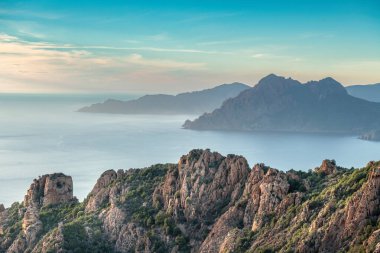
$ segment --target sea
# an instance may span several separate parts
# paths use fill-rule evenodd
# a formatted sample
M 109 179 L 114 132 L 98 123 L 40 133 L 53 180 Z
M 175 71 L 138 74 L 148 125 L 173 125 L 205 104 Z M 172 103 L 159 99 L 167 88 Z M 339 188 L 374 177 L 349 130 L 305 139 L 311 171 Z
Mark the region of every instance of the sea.
M 9 207 L 15 201 L 22 201 L 27 189 L 35 178 L 48 173 L 61 172 L 73 177 L 74 185 L 74 195 L 80 200 L 84 200 L 103 171 L 110 169 L 120 169 L 141 168 L 160 163 L 176 163 L 181 156 L 196 148 L 209 149 L 219 152 L 224 155 L 231 154 L 244 155 L 251 166 L 257 163 L 262 163 L 284 171 L 291 169 L 307 171 L 320 165 L 323 159 L 335 159 L 338 165 L 344 167 L 362 167 L 372 160 L 380 160 L 380 143 L 360 140 L 357 136 L 345 135 L 290 133 L 209 131 L 186 130 L 181 127 L 185 120 L 195 118 L 199 115 L 126 115 L 81 113 L 76 111 L 81 107 L 103 101 L 109 98 L 126 100 L 136 98 L 139 94 L 117 94 L 0 94 L 0 202 Z

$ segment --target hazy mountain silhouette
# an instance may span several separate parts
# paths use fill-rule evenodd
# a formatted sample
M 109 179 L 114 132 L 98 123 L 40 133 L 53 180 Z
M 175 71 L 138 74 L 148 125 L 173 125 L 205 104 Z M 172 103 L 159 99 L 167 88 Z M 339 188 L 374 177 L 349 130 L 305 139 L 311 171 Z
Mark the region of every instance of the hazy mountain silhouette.
M 102 103 L 93 104 L 93 105 L 79 109 L 80 112 L 101 113 L 128 114 L 201 114 L 205 112 L 210 112 L 219 107 L 220 107 L 225 100 L 236 96 L 241 92 L 251 87 L 241 83 L 232 83 L 230 84 L 225 84 L 214 87 L 214 88 L 191 92 L 183 93 L 176 95 L 167 95 L 163 94 L 151 95 L 146 95 L 135 100 L 125 101 L 110 99 Z
M 191 129 L 230 130 L 288 131 L 301 132 L 323 132 L 346 133 L 363 133 L 370 130 L 380 128 L 380 103 L 371 102 L 351 96 L 341 84 L 330 77 L 317 81 L 313 81 L 303 84 L 296 80 L 282 77 L 272 74 L 265 77 L 254 87 L 242 92 L 239 96 L 225 101 L 222 106 L 211 113 L 207 113 L 192 121 L 186 121 L 183 127 Z
M 380 83 L 376 83 L 378 84 L 360 85 L 347 86 L 346 88 L 349 94 L 355 97 L 361 98 L 369 101 L 376 102 L 380 102 Z

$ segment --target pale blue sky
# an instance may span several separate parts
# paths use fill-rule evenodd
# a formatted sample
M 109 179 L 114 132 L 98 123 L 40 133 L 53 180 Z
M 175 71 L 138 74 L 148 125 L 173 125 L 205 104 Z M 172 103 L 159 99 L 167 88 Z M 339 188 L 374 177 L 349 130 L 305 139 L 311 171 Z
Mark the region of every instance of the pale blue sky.
M 380 82 L 380 2 L 367 0 L 303 1 L 298 0 L 280 1 L 70 1 L 14 1 L 2 0 L 0 4 L 0 92 L 14 91 L 19 92 L 102 92 L 106 91 L 143 92 L 163 92 L 172 93 L 209 87 L 222 83 L 238 81 L 253 85 L 262 77 L 270 73 L 288 76 L 304 81 L 330 76 L 345 84 L 360 84 Z

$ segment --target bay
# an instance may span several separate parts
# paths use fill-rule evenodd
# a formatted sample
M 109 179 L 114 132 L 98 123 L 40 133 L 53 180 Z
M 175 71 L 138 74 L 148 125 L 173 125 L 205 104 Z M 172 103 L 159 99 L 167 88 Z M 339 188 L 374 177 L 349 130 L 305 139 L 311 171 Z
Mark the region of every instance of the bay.
M 361 167 L 371 160 L 380 160 L 380 143 L 360 140 L 355 136 L 345 135 L 251 132 L 194 131 L 182 129 L 181 126 L 186 119 L 193 119 L 199 115 L 131 115 L 91 114 L 75 112 L 80 107 L 112 98 L 125 100 L 137 97 L 139 94 L 0 94 L 0 202 L 8 206 L 15 201 L 22 201 L 25 193 L 34 178 L 47 173 L 62 172 L 73 177 L 74 183 L 74 193 L 81 201 L 87 195 L 102 172 L 108 169 L 120 169 L 139 168 L 158 163 L 176 163 L 182 155 L 195 148 L 208 148 L 226 155 L 231 153 L 245 156 L 252 167 L 255 163 L 264 163 L 280 170 L 296 169 L 305 171 L 316 167 L 325 159 L 335 159 L 338 165 L 345 167 Z

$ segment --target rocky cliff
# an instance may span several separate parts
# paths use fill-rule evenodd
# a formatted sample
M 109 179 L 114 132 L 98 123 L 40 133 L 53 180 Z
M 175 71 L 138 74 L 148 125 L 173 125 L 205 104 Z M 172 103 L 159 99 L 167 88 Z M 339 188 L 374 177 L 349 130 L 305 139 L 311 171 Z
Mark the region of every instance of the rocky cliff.
M 0 242 L 1 242 L 3 246 L 8 247 L 7 252 L 30 252 L 38 241 L 41 234 L 43 233 L 44 225 L 41 220 L 41 211 L 44 207 L 66 203 L 73 203 L 77 202 L 73 195 L 73 185 L 72 178 L 61 173 L 54 174 L 46 175 L 34 180 L 27 192 L 22 205 L 14 204 L 11 208 L 3 210 L 0 215 L 0 231 L 2 235 Z M 19 231 L 18 235 L 13 233 L 15 231 Z
M 160 164 L 142 169 L 107 171 L 102 174 L 86 199 L 81 204 L 72 197 L 73 184 L 70 177 L 60 174 L 46 175 L 34 181 L 21 204 L 15 203 L 9 208 L 0 207 L 0 252 L 7 252 L 282 252 L 380 252 L 380 162 L 370 162 L 366 167 L 359 169 L 347 169 L 339 167 L 333 160 L 324 160 L 320 167 L 304 172 L 291 170 L 284 172 L 259 163 L 250 168 L 245 158 L 237 155 L 224 156 L 209 150 L 193 150 L 180 158 L 178 164 Z

